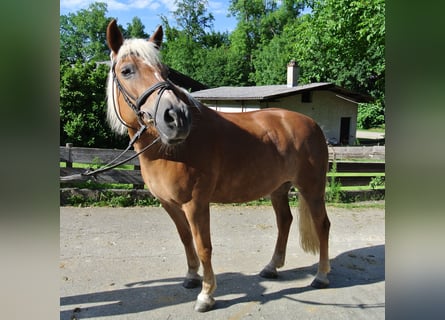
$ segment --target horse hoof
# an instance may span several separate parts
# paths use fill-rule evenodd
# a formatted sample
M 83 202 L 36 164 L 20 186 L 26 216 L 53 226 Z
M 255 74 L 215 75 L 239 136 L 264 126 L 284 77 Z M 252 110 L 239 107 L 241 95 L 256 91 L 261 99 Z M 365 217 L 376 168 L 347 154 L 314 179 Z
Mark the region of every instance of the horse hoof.
M 264 278 L 271 279 L 276 279 L 278 276 L 278 272 L 276 271 L 265 269 L 263 269 L 260 273 L 259 275 Z
M 325 283 L 317 279 L 314 279 L 312 283 L 311 284 L 312 287 L 318 289 L 323 289 L 328 287 L 329 286 L 329 282 L 327 283 Z
M 199 279 L 185 279 L 183 283 L 183 287 L 189 289 L 196 288 L 200 286 L 202 281 Z
M 194 310 L 198 312 L 206 312 L 212 309 L 215 303 L 215 302 L 214 298 L 210 297 L 202 298 L 199 295 L 195 305 Z

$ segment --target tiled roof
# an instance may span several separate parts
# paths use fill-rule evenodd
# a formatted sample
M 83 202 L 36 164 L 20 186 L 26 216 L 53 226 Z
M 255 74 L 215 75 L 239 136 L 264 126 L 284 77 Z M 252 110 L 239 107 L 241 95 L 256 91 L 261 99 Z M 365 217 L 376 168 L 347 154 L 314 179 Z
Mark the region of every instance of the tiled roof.
M 337 86 L 332 83 L 324 82 L 322 83 L 314 83 L 289 87 L 286 85 L 271 85 L 263 86 L 241 87 L 221 87 L 197 91 L 192 93 L 193 97 L 202 100 L 269 100 L 303 93 L 307 91 L 322 90 L 330 90 L 342 95 L 356 102 L 368 102 L 373 99 L 369 96 L 347 90 Z

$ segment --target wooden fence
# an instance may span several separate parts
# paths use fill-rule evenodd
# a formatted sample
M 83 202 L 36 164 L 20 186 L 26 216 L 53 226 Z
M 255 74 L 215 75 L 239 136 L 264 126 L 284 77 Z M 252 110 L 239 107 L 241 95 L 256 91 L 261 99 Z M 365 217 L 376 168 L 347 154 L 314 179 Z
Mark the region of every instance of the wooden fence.
M 372 179 L 377 176 L 382 176 L 385 171 L 385 164 L 384 160 L 385 150 L 385 146 L 359 147 L 354 147 L 329 147 L 330 168 L 331 170 L 334 158 L 337 166 L 337 174 L 336 179 L 344 186 L 368 186 Z M 84 148 L 68 145 L 64 147 L 60 147 L 60 162 L 66 164 L 60 167 L 60 177 L 68 176 L 85 172 L 86 168 L 79 168 L 73 167 L 73 163 L 88 165 L 95 167 L 106 164 L 122 152 L 122 150 L 112 149 Z M 142 189 L 144 184 L 139 168 L 139 160 L 136 158 L 126 164 L 127 169 L 114 169 L 95 176 L 94 180 L 99 183 L 132 184 L 134 189 Z M 88 180 L 89 178 L 79 176 L 75 179 L 71 179 L 69 183 L 74 183 Z M 134 154 L 134 151 L 127 151 L 123 157 L 127 158 Z M 62 187 L 68 182 L 61 182 Z M 342 175 L 342 173 L 350 173 L 347 175 Z M 127 166 L 131 166 L 130 170 Z

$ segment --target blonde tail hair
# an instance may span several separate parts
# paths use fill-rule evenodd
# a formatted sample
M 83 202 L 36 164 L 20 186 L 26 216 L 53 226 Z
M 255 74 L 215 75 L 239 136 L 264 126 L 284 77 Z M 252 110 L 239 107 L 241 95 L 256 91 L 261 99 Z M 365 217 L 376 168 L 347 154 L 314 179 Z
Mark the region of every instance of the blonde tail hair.
M 299 197 L 299 222 L 300 240 L 301 246 L 305 252 L 307 252 L 315 254 L 319 253 L 320 244 L 318 236 L 315 229 L 314 224 L 307 202 L 304 198 L 300 192 Z

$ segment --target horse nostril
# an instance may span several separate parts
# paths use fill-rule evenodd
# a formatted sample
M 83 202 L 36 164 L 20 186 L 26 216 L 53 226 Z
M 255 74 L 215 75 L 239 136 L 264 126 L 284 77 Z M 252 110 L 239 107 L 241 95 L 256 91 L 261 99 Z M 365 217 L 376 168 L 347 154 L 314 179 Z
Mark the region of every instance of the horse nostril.
M 177 122 L 178 116 L 174 110 L 172 109 L 170 109 L 166 111 L 164 115 L 164 121 L 168 124 L 172 124 L 177 126 L 178 124 Z

